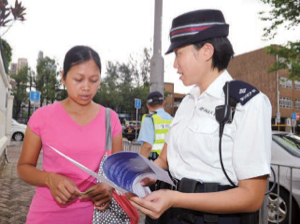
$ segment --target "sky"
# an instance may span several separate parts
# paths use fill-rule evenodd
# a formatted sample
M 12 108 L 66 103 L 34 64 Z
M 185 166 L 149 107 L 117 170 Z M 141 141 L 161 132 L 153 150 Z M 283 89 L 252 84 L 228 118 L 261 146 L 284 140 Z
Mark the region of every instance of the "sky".
M 108 61 L 126 63 L 130 56 L 139 60 L 142 56 L 143 48 L 153 48 L 154 22 L 154 8 L 155 0 L 38 0 L 19 0 L 26 8 L 26 22 L 17 21 L 2 38 L 7 40 L 13 49 L 12 62 L 17 62 L 18 58 L 27 58 L 30 67 L 35 70 L 38 52 L 42 51 L 44 55 L 57 60 L 61 69 L 65 53 L 72 47 L 76 45 L 88 45 L 97 51 L 101 58 L 103 66 L 103 76 L 105 76 L 105 67 Z M 258 12 L 269 10 L 270 6 L 263 3 L 259 0 L 163 0 L 162 33 L 162 52 L 166 51 L 169 45 L 169 32 L 171 27 L 172 19 L 186 12 L 201 9 L 218 9 L 222 11 L 226 22 L 230 25 L 228 37 L 232 44 L 236 55 L 242 54 L 262 48 L 271 44 L 285 44 L 288 40 L 293 41 L 299 38 L 299 30 L 288 31 L 281 29 L 275 39 L 268 41 L 263 41 L 263 28 L 269 24 L 260 20 Z M 173 67 L 174 54 L 163 55 L 165 67 L 164 81 L 174 83 L 175 93 L 187 93 L 191 87 L 186 87 L 182 84 L 176 71 Z M 8 0 L 9 5 L 13 5 L 16 0 Z M 0 30 L 1 35 L 5 30 Z

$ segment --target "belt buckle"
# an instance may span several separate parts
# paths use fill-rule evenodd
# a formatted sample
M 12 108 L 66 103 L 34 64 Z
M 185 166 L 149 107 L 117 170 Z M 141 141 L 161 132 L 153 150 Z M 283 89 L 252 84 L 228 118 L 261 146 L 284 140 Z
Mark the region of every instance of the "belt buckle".
M 171 186 L 171 189 L 177 191 L 179 180 L 178 180 L 174 178 L 172 178 L 172 180 L 175 186 Z

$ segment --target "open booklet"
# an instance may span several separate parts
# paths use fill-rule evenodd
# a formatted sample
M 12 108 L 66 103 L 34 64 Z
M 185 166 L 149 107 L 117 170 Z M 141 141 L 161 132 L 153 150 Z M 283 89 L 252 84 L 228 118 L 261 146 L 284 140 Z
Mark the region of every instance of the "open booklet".
M 76 161 L 61 152 L 48 144 L 49 147 L 60 155 L 64 157 L 68 160 L 73 163 L 78 167 L 92 176 L 96 178 L 101 182 L 105 183 L 114 188 L 119 192 L 122 193 L 130 192 L 135 194 L 140 197 L 143 197 L 152 192 L 149 188 L 140 184 L 141 180 L 146 177 L 150 177 L 159 180 L 163 181 L 169 184 L 174 185 L 171 179 L 166 171 L 158 167 L 151 161 L 142 156 L 137 153 L 133 152 L 123 151 L 113 154 L 107 157 L 103 164 L 102 169 L 105 175 L 105 177 L 98 174 Z

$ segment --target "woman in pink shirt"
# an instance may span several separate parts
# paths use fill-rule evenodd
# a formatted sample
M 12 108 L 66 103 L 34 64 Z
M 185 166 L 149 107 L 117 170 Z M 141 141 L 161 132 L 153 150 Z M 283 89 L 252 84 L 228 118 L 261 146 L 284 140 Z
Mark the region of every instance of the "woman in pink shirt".
M 101 62 L 98 53 L 89 47 L 83 46 L 76 46 L 69 50 L 65 57 L 62 75 L 62 82 L 66 87 L 68 96 L 65 100 L 39 108 L 30 118 L 26 132 L 21 155 L 17 167 L 19 177 L 28 183 L 37 186 L 36 193 L 33 198 L 27 218 L 27 223 L 31 224 L 36 223 L 50 224 L 67 223 L 92 223 L 94 205 L 100 210 L 105 210 L 111 201 L 113 190 L 110 186 L 102 183 L 97 184 L 95 179 L 52 150 L 49 145 L 53 147 L 92 170 L 98 172 L 100 162 L 105 152 L 105 108 L 92 101 L 100 85 L 101 69 Z M 122 128 L 116 112 L 111 111 L 112 141 L 112 153 L 122 150 Z M 42 149 L 43 159 L 43 169 L 39 170 L 35 167 Z M 96 189 L 82 197 L 80 193 L 92 188 Z

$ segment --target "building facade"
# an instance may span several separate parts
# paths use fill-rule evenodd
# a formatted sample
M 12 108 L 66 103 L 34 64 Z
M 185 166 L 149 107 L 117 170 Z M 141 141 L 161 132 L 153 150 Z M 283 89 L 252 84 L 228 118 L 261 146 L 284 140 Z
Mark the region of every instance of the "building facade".
M 11 86 L 10 85 L 10 79 L 8 75 L 6 74 L 3 63 L 2 58 L 0 53 L 0 158 L 2 158 L 6 149 L 6 147 L 10 144 L 11 136 L 11 121 L 12 115 L 13 97 L 10 93 Z
M 288 79 L 288 70 L 281 70 L 269 73 L 268 74 L 268 69 L 278 60 L 277 56 L 266 54 L 266 48 L 262 48 L 257 50 L 236 56 L 229 64 L 228 70 L 234 79 L 245 81 L 253 85 L 267 95 L 272 105 L 272 124 L 277 124 L 277 123 L 290 125 L 291 123 L 292 114 L 300 113 L 300 82 L 291 80 Z
M 169 113 L 170 115 L 174 116 L 180 104 L 180 103 L 186 94 L 184 94 L 174 93 L 174 83 L 164 83 L 164 91 L 166 95 L 165 96 L 165 108 L 164 106 L 165 111 Z
M 26 67 L 27 65 L 28 67 L 28 62 L 26 58 L 19 58 L 18 61 L 17 72 L 22 68 Z
M 18 67 L 17 63 L 11 63 L 10 66 L 10 70 L 11 74 L 15 74 L 13 75 L 17 74 L 17 69 L 18 71 L 17 67 Z

